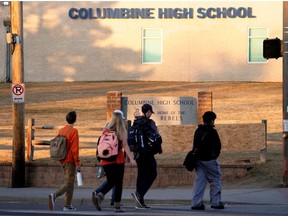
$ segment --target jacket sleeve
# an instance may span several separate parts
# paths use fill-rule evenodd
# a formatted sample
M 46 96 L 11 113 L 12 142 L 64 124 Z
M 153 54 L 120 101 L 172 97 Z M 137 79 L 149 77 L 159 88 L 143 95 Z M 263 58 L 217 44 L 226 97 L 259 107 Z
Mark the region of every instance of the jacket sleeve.
M 158 132 L 158 129 L 155 122 L 151 119 L 149 119 L 150 126 L 154 131 Z
M 218 132 L 214 129 L 213 128 L 214 134 L 213 138 L 214 144 L 214 153 L 217 159 L 219 157 L 221 150 L 221 143 L 220 138 Z
M 74 128 L 73 132 L 72 130 L 71 132 L 71 136 L 69 141 L 71 145 L 70 146 L 70 151 L 72 154 L 72 156 L 76 166 L 79 166 L 80 161 L 79 158 L 79 139 L 78 130 Z
M 200 130 L 197 128 L 194 133 L 193 144 L 192 149 L 196 148 L 199 149 L 200 149 L 201 140 L 202 136 Z

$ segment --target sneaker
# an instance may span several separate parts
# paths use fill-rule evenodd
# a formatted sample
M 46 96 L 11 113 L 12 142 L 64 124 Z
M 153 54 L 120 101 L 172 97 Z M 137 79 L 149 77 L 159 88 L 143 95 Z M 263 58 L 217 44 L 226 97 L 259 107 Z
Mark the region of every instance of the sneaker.
M 92 194 L 92 201 L 94 205 L 98 211 L 101 211 L 101 204 L 104 198 L 103 194 L 101 193 L 97 194 L 96 191 L 93 191 Z
M 49 208 L 50 210 L 54 210 L 55 203 L 56 199 L 56 194 L 54 193 L 52 194 L 50 194 L 48 198 L 49 198 Z
M 71 205 L 67 206 L 65 206 L 63 207 L 63 211 L 76 211 L 76 208 Z
M 135 206 L 135 209 L 140 210 L 147 209 L 143 206 Z
M 141 204 L 142 206 L 141 207 L 137 206 L 135 206 L 135 209 L 140 210 L 142 210 L 147 209 L 145 210 L 150 209 L 150 207 L 143 203 Z
M 139 195 L 138 197 L 136 193 L 137 192 L 132 192 L 131 195 L 134 200 L 135 206 L 135 208 L 140 209 L 144 209 L 145 208 L 140 201 Z
M 192 210 L 205 210 L 205 206 L 201 201 L 200 205 L 194 206 L 191 207 Z
M 126 211 L 120 207 L 116 208 L 114 210 L 115 213 L 122 213 Z
M 110 206 L 114 207 L 114 201 L 111 200 L 110 205 Z
M 226 205 L 228 204 L 221 202 L 217 205 L 211 205 L 211 208 L 218 209 L 224 209 L 228 206 Z
M 146 205 L 146 204 L 142 203 L 142 205 L 145 209 L 149 209 L 152 208 Z

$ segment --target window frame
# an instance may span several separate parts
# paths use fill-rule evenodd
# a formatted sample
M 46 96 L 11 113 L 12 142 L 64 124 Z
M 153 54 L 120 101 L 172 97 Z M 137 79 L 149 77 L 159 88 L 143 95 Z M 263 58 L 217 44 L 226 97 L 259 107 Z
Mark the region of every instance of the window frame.
M 142 40 L 141 40 L 142 42 L 142 64 L 162 64 L 163 62 L 163 29 L 161 28 L 142 28 L 141 32 L 142 36 L 141 34 Z M 145 49 L 144 51 L 145 40 L 147 40 L 148 39 L 159 39 L 160 41 L 160 58 L 161 58 L 159 62 L 145 62 L 144 59 Z M 145 37 L 145 30 L 160 30 L 160 36 L 158 37 Z
M 247 63 L 250 64 L 264 64 L 268 63 L 268 62 L 267 58 L 265 61 L 250 61 L 250 53 L 251 55 L 250 50 L 251 46 L 250 39 L 257 38 L 255 39 L 259 38 L 263 38 L 263 41 L 269 37 L 269 31 L 268 27 L 248 27 L 247 36 L 248 39 L 247 44 Z M 260 36 L 250 36 L 250 30 L 254 30 L 252 29 L 266 29 L 266 35 Z M 263 46 L 262 48 L 262 57 L 263 55 Z

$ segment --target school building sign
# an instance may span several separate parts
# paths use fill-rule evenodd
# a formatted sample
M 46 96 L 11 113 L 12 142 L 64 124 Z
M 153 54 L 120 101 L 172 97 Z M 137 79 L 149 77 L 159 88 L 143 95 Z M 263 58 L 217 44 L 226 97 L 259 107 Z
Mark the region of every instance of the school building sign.
M 163 19 L 170 19 L 174 18 L 179 19 L 193 19 L 195 16 L 200 19 L 209 18 L 209 19 L 224 18 L 256 18 L 251 7 L 238 7 L 240 8 L 231 7 L 203 8 L 201 7 L 194 11 L 194 8 L 159 8 L 156 11 L 155 8 L 78 8 L 70 8 L 68 14 L 71 19 L 121 19 L 156 19 L 154 18 Z
M 197 99 L 192 97 L 146 97 L 130 96 L 128 97 L 122 97 L 122 109 L 127 119 L 132 121 L 137 116 L 142 115 L 141 108 L 143 104 L 147 103 L 152 105 L 154 113 L 151 118 L 156 122 L 157 125 L 181 125 L 196 124 L 198 123 L 197 104 Z

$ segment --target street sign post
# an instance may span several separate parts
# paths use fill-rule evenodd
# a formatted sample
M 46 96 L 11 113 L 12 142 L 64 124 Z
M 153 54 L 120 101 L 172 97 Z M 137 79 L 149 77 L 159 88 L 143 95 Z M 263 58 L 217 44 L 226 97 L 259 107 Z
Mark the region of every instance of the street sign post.
M 11 85 L 12 97 L 12 102 L 15 103 L 24 103 L 25 101 L 25 84 L 23 83 L 19 83 L 21 84 L 13 84 Z

